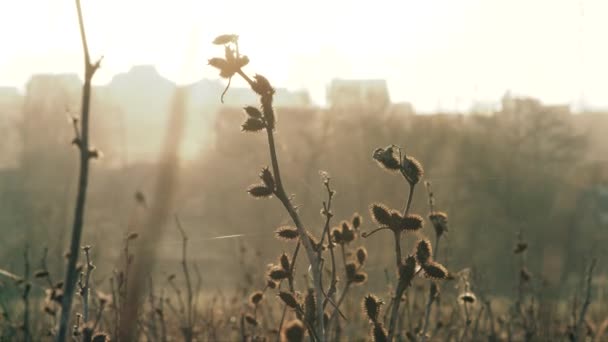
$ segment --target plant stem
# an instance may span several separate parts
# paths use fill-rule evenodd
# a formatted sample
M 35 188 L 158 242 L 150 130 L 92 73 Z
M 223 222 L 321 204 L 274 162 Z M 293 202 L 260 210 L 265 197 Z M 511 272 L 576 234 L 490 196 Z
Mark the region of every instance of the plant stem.
M 89 116 L 91 89 L 91 81 L 95 73 L 99 66 L 100 61 L 94 64 L 91 63 L 88 48 L 84 26 L 83 18 L 80 4 L 80 0 L 75 0 L 77 11 L 82 45 L 84 54 L 85 72 L 84 82 L 82 95 L 80 137 L 78 143 L 80 154 L 80 162 L 78 187 L 72 231 L 69 257 L 67 263 L 60 323 L 56 341 L 61 342 L 66 341 L 71 311 L 72 303 L 76 287 L 77 274 L 76 265 L 78 258 L 83 225 L 87 189 L 88 185 L 89 165 L 90 154 L 89 149 Z

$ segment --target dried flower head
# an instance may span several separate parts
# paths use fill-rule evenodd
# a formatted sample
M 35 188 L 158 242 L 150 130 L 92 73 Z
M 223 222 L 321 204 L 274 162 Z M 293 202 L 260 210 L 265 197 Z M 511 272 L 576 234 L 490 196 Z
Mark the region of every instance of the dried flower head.
M 370 206 L 370 211 L 372 218 L 378 225 L 385 226 L 389 226 L 391 223 L 391 215 L 388 208 L 383 204 L 379 203 L 375 203 Z
M 423 218 L 419 215 L 413 214 L 409 214 L 401 219 L 401 229 L 403 229 L 409 231 L 413 231 L 420 230 L 423 226 Z
M 305 335 L 305 329 L 304 325 L 301 321 L 296 319 L 286 323 L 281 333 L 281 342 L 303 342 Z
M 394 146 L 391 145 L 384 148 L 378 148 L 374 150 L 372 155 L 373 159 L 377 161 L 380 166 L 385 169 L 391 171 L 398 171 L 401 167 L 399 161 L 395 155 Z
M 352 225 L 354 228 L 355 229 L 359 229 L 362 223 L 362 218 L 360 214 L 356 213 L 353 216 L 352 221 Z
M 262 301 L 263 297 L 263 292 L 261 291 L 254 291 L 249 298 L 249 302 L 253 305 L 257 305 Z
M 266 125 L 262 119 L 258 118 L 248 117 L 245 121 L 241 126 L 241 130 L 244 132 L 256 132 L 260 131 L 265 128 L 266 128 Z
M 274 266 L 270 271 L 268 274 L 269 278 L 275 281 L 278 281 L 289 278 L 289 272 L 282 268 L 283 267 Z
M 289 271 L 290 269 L 290 264 L 289 257 L 284 253 L 280 256 L 279 260 L 282 267 L 285 271 Z
M 432 254 L 432 248 L 430 242 L 427 240 L 422 239 L 417 243 L 416 248 L 416 259 L 419 264 L 423 265 L 427 263 L 431 260 Z
M 368 277 L 367 273 L 360 271 L 356 273 L 355 273 L 352 279 L 352 284 L 357 285 L 361 285 L 365 283 L 367 281 Z
M 418 183 L 424 174 L 423 168 L 420 162 L 414 158 L 410 156 L 406 156 L 403 160 L 402 165 L 402 170 L 403 174 L 407 180 L 412 186 Z
M 405 260 L 403 264 L 400 266 L 399 271 L 400 280 L 405 282 L 405 283 L 409 285 L 413 279 L 416 273 L 416 260 L 414 256 L 410 255 L 405 259 Z
M 275 232 L 278 238 L 286 240 L 293 240 L 297 239 L 299 235 L 297 230 L 295 227 L 283 226 L 284 227 L 279 227 Z
M 459 296 L 459 300 L 464 303 L 468 303 L 471 304 L 475 303 L 476 299 L 476 298 L 475 294 L 469 291 L 463 293 Z
M 260 110 L 257 108 L 252 106 L 248 106 L 243 108 L 247 115 L 252 118 L 260 119 L 262 118 L 262 114 Z
M 283 302 L 289 307 L 295 309 L 299 307 L 299 304 L 295 297 L 292 293 L 284 291 L 279 291 L 278 295 Z
M 91 341 L 92 342 L 105 342 L 110 341 L 110 339 L 108 335 L 104 333 L 98 333 L 94 335 Z
M 366 251 L 365 247 L 362 246 L 358 248 L 356 252 L 357 261 L 358 261 L 360 265 L 364 265 L 364 264 L 367 259 L 368 254 L 367 253 L 367 249 Z
M 255 184 L 250 186 L 247 190 L 248 193 L 255 198 L 266 198 L 272 196 L 273 192 L 273 190 L 267 187 L 263 184 Z
M 316 315 L 316 301 L 314 293 L 314 289 L 310 288 L 309 288 L 307 292 L 307 294 L 304 301 L 304 305 L 305 317 L 306 321 L 312 324 L 314 323 Z
M 377 322 L 379 316 L 380 308 L 383 303 L 379 298 L 372 294 L 368 294 L 363 301 L 363 309 L 366 314 L 371 322 Z
M 443 233 L 448 231 L 448 217 L 446 213 L 442 212 L 434 212 L 430 214 L 429 215 L 429 219 L 433 225 L 435 231 L 437 236 L 439 237 L 443 235 Z
M 425 264 L 421 265 L 424 271 L 424 275 L 429 278 L 437 280 L 442 280 L 447 278 L 448 274 L 448 272 L 446 268 L 442 265 L 434 261 L 430 261 Z
M 273 190 L 275 189 L 275 181 L 273 176 L 271 172 L 268 167 L 264 167 L 266 168 L 263 168 L 259 175 L 266 187 Z

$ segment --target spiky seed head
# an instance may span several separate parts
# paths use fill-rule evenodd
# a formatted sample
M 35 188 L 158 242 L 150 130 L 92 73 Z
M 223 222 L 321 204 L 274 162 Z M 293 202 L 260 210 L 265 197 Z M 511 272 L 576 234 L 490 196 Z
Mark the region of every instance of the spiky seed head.
M 446 213 L 442 212 L 434 212 L 429 215 L 429 219 L 433 225 L 435 231 L 437 236 L 439 237 L 443 235 L 443 233 L 447 232 L 448 230 L 448 216 Z
M 272 196 L 273 192 L 273 190 L 267 187 L 263 184 L 255 184 L 250 186 L 247 190 L 248 193 L 255 198 L 266 198 Z
M 386 331 L 383 326 L 383 324 L 379 322 L 374 322 L 373 325 L 372 334 L 372 338 L 374 342 L 387 342 L 388 340 Z
M 245 321 L 253 326 L 257 326 L 258 324 L 258 322 L 256 318 L 250 314 L 246 314 L 244 318 L 245 318 Z
M 368 277 L 367 273 L 360 271 L 354 275 L 352 279 L 352 283 L 356 285 L 361 285 L 365 283 L 367 281 Z
M 384 205 L 380 203 L 375 203 L 370 206 L 370 211 L 372 218 L 378 225 L 385 226 L 389 226 L 391 222 L 391 216 L 389 212 L 389 209 Z
M 408 214 L 407 216 L 403 217 L 402 222 L 402 229 L 409 231 L 413 231 L 420 230 L 423 226 L 423 219 L 420 215 L 414 214 Z
M 295 227 L 283 226 L 284 227 L 279 227 L 275 232 L 278 238 L 286 240 L 293 240 L 297 239 L 299 235 L 297 230 Z
M 224 34 L 219 36 L 218 36 L 214 39 L 212 43 L 216 45 L 223 45 L 231 43 L 236 43 L 238 40 L 239 35 L 231 34 Z
M 281 333 L 281 342 L 303 342 L 305 335 L 305 328 L 303 323 L 299 320 L 295 319 L 286 323 Z
M 416 272 L 416 260 L 414 256 L 410 255 L 405 259 L 404 264 L 400 266 L 399 271 L 400 280 L 404 281 L 405 283 L 409 285 L 413 279 Z
M 264 96 L 273 95 L 274 93 L 274 89 L 271 85 L 267 78 L 261 75 L 257 74 L 253 76 L 253 82 L 252 89 L 255 92 L 259 95 Z
M 261 291 L 254 291 L 249 298 L 249 302 L 253 305 L 257 305 L 262 301 L 263 297 L 263 292 Z
M 289 272 L 290 268 L 290 263 L 289 258 L 284 252 L 280 257 L 280 263 L 281 265 L 284 270 Z
M 264 167 L 259 175 L 266 187 L 273 190 L 275 189 L 275 181 L 273 176 L 271 172 L 268 167 Z
M 244 110 L 248 116 L 252 118 L 260 119 L 262 118 L 262 114 L 261 112 L 258 108 L 251 106 L 246 106 L 248 107 L 244 107 Z
M 475 303 L 476 299 L 476 298 L 475 294 L 469 291 L 463 293 L 459 296 L 459 300 L 464 303 L 468 303 L 471 304 Z
M 424 175 L 424 171 L 422 166 L 420 162 L 412 156 L 407 156 L 403 159 L 402 168 L 404 175 L 410 184 L 413 185 L 417 184 Z
M 316 302 L 314 293 L 314 289 L 309 288 L 304 303 L 305 307 L 304 312 L 305 310 L 305 317 L 306 321 L 312 325 L 314 323 L 316 316 Z
M 37 278 L 44 278 L 48 276 L 49 274 L 50 273 L 46 270 L 38 270 L 34 272 L 34 277 Z
M 514 253 L 517 254 L 523 253 L 528 248 L 528 244 L 525 242 L 518 242 L 514 250 Z
M 260 119 L 258 118 L 248 117 L 245 121 L 241 126 L 241 130 L 244 132 L 257 132 L 265 128 L 266 128 L 266 124 Z
M 270 271 L 268 275 L 270 279 L 275 280 L 273 281 L 278 281 L 289 278 L 289 272 L 282 268 L 283 267 L 274 266 Z
M 389 210 L 390 217 L 390 221 L 389 228 L 394 231 L 396 232 L 400 232 L 404 229 L 403 226 L 403 217 L 399 211 L 394 209 Z
M 377 322 L 380 310 L 380 308 L 383 303 L 379 298 L 372 294 L 368 294 L 363 301 L 363 309 L 366 314 L 371 322 Z
M 364 265 L 364 264 L 367 259 L 367 250 L 365 249 L 366 248 L 362 246 L 358 248 L 356 252 L 357 261 L 358 261 L 360 265 Z
M 400 168 L 400 162 L 395 156 L 394 150 L 393 146 L 388 146 L 384 148 L 378 148 L 374 151 L 372 155 L 373 159 L 377 161 L 380 166 L 385 169 L 391 171 L 398 171 Z
M 352 221 L 352 225 L 355 229 L 359 229 L 362 223 L 362 218 L 360 214 L 356 213 L 353 216 Z
M 278 295 L 283 302 L 289 307 L 295 309 L 299 306 L 298 302 L 293 294 L 289 292 L 283 291 L 279 291 Z
M 431 261 L 432 253 L 432 248 L 430 242 L 427 240 L 423 239 L 418 241 L 416 248 L 416 259 L 418 263 L 422 265 L 427 263 Z
M 424 271 L 424 275 L 429 278 L 437 280 L 442 280 L 447 278 L 448 274 L 448 272 L 446 268 L 442 265 L 437 262 L 433 261 L 430 261 L 425 264 L 420 265 Z

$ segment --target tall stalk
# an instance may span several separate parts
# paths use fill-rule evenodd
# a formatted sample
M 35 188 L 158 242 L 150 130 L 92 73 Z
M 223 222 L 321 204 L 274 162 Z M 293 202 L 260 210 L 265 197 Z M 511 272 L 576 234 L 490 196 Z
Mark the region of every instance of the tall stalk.
M 91 81 L 95 73 L 100 65 L 101 59 L 94 63 L 91 63 L 86 37 L 82 13 L 79 0 L 75 0 L 77 11 L 82 45 L 84 54 L 85 74 L 82 95 L 80 127 L 78 127 L 78 121 L 74 118 L 74 125 L 76 136 L 73 143 L 79 148 L 80 161 L 78 187 L 69 253 L 64 284 L 64 291 L 59 329 L 57 336 L 56 341 L 61 342 L 65 341 L 67 337 L 69 320 L 70 320 L 72 303 L 76 288 L 76 283 L 78 276 L 76 266 L 78 259 L 83 226 L 84 215 L 89 172 L 89 160 L 97 156 L 97 152 L 89 150 L 89 123 L 91 88 Z

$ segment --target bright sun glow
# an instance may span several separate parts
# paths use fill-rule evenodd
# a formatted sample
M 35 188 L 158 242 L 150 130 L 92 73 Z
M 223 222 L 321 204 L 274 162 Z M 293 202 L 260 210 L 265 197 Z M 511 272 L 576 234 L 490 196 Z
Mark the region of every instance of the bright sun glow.
M 299 1 L 221 1 L 177 0 L 173 1 L 113 0 L 98 1 L 84 0 L 83 7 L 92 55 L 105 55 L 103 67 L 95 79 L 96 83 L 107 83 L 114 74 L 126 71 L 135 64 L 155 64 L 162 75 L 180 83 L 192 82 L 204 77 L 216 78 L 216 71 L 206 66 L 206 60 L 218 52 L 209 42 L 220 33 L 240 34 L 242 50 L 252 58 L 251 70 L 262 72 L 280 86 L 291 88 L 308 88 L 317 102 L 323 102 L 325 86 L 333 78 L 382 78 L 388 80 L 393 101 L 412 101 L 416 107 L 426 111 L 438 108 L 467 109 L 473 101 L 496 101 L 508 88 L 517 93 L 539 97 L 547 102 L 608 106 L 604 84 L 608 76 L 608 49 L 605 44 L 605 35 L 608 31 L 608 3 L 604 0 L 530 0 L 328 1 L 319 0 Z M 64 0 L 3 1 L 0 7 L 0 30 L 8 34 L 3 35 L 3 50 L 0 54 L 0 85 L 23 86 L 32 73 L 49 72 L 82 72 L 81 50 L 73 1 Z

